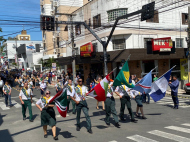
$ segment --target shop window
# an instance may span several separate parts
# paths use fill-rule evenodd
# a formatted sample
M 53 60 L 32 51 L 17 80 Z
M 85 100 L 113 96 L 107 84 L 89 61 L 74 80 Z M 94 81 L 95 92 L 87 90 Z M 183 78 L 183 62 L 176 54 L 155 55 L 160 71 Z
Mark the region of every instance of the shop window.
M 144 38 L 144 48 L 147 48 L 147 41 L 150 41 L 154 38 Z
M 188 23 L 188 14 L 186 13 L 182 13 L 182 25 L 187 25 Z
M 114 39 L 113 41 L 112 39 L 113 44 L 113 48 L 114 50 L 121 49 L 126 49 L 126 42 L 125 41 L 127 40 L 123 39 Z
M 100 14 L 98 15 L 93 17 L 93 29 L 100 27 L 101 27 L 101 18 Z
M 76 36 L 81 34 L 81 26 L 80 25 L 76 25 L 75 28 L 75 34 Z
M 153 69 L 155 68 L 155 64 L 154 60 L 149 60 L 151 61 L 143 61 L 144 69 L 144 73 L 148 73 L 149 72 Z
M 150 19 L 146 20 L 146 22 L 159 23 L 159 16 L 158 11 L 155 10 L 154 13 L 154 17 Z
M 183 48 L 183 38 L 176 38 L 176 48 Z
M 108 11 L 107 10 L 108 18 L 108 22 L 113 21 L 114 21 L 120 16 L 126 15 L 128 10 L 127 8 L 124 8 L 120 9 L 116 9 Z

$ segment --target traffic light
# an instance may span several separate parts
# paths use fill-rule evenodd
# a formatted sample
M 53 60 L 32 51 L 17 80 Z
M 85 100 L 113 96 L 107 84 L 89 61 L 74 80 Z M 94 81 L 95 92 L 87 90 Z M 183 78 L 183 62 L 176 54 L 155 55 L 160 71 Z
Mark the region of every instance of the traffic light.
M 55 29 L 55 17 L 53 16 L 47 16 L 41 15 L 41 23 L 40 21 L 41 25 L 41 30 L 54 31 Z
M 143 10 L 141 16 L 141 21 L 147 20 L 153 18 L 154 16 L 155 2 L 156 1 L 153 2 L 143 6 L 142 9 Z

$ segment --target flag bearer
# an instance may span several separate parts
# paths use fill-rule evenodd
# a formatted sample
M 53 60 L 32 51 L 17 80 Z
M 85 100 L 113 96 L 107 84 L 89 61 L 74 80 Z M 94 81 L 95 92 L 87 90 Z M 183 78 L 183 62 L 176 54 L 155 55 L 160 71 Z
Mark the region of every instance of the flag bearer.
M 28 106 L 29 114 L 29 121 L 32 122 L 33 122 L 32 116 L 33 118 L 32 112 L 32 108 L 31 106 L 32 102 L 32 98 L 33 94 L 31 89 L 29 88 L 28 87 L 28 83 L 26 82 L 25 81 L 24 86 L 21 90 L 19 96 L 22 106 L 23 121 L 24 120 L 26 120 L 26 110 Z
M 13 106 L 11 102 L 11 90 L 12 90 L 10 86 L 8 81 L 6 81 L 4 86 L 3 87 L 3 91 L 5 98 L 5 103 L 7 108 L 8 106 L 8 99 L 9 101 L 9 106 L 12 107 Z
M 142 98 L 142 94 L 139 92 L 135 90 L 131 90 L 133 89 L 129 90 L 129 93 L 132 98 L 134 98 L 137 104 L 136 112 L 136 116 L 139 117 L 140 117 L 138 113 L 139 112 L 139 108 L 142 115 L 141 119 L 142 118 L 143 119 L 147 119 L 144 115 L 143 109 Z
M 177 78 L 177 76 L 173 76 L 173 81 L 171 81 L 170 80 L 169 85 L 171 89 L 171 95 L 174 103 L 174 107 L 172 108 L 177 109 L 178 109 L 179 103 L 178 96 L 178 92 L 179 82 Z
M 106 116 L 105 121 L 107 125 L 110 125 L 110 115 L 112 114 L 115 121 L 115 125 L 118 129 L 120 125 L 119 126 L 119 122 L 117 114 L 115 107 L 115 100 L 113 96 L 113 90 L 112 85 L 113 87 L 113 82 L 110 82 L 110 84 L 108 86 L 107 96 L 105 102 L 105 106 Z M 110 80 L 110 77 L 107 79 Z
M 76 114 L 76 111 L 75 106 L 76 106 L 75 102 L 71 99 L 72 93 L 74 91 L 74 87 L 76 87 L 72 84 L 72 80 L 70 78 L 68 81 L 68 84 L 66 88 L 67 90 L 67 112 L 69 112 L 69 105 L 71 100 L 73 110 L 72 111 L 73 114 Z
M 91 125 L 91 121 L 88 113 L 88 109 L 89 109 L 85 98 L 86 94 L 87 92 L 88 94 L 87 87 L 83 86 L 82 84 L 82 80 L 80 77 L 78 80 L 78 84 L 74 89 L 71 96 L 71 99 L 75 101 L 76 105 L 77 114 L 76 118 L 77 122 L 77 126 L 76 130 L 79 131 L 80 131 L 80 120 L 81 110 L 83 110 L 83 112 L 85 115 L 87 123 L 87 131 L 91 134 L 92 134 Z
M 53 108 L 54 106 L 53 102 L 52 104 L 48 104 L 48 101 L 53 97 L 50 97 L 50 91 L 47 90 L 45 94 L 45 97 L 39 99 L 36 103 L 37 108 L 41 111 L 41 125 L 43 126 L 44 134 L 44 138 L 47 138 L 48 137 L 47 132 L 47 126 L 48 124 L 51 128 L 52 126 L 52 131 L 54 140 L 58 140 L 58 137 L 56 135 L 56 123 L 55 112 Z
M 122 121 L 125 121 L 124 116 L 125 105 L 127 106 L 129 113 L 131 117 L 131 122 L 137 123 L 137 120 L 134 119 L 134 115 L 131 107 L 130 95 L 129 97 L 128 92 L 129 88 L 125 85 L 121 85 L 123 86 L 117 86 L 116 90 L 115 88 L 115 92 L 120 98 L 121 105 L 120 110 L 120 114 L 119 116 Z

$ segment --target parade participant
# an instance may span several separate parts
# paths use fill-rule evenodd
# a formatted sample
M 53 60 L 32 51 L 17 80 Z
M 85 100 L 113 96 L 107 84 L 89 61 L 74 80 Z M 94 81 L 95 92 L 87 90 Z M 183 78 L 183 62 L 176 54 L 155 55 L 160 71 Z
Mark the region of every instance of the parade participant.
M 34 89 L 36 85 L 35 83 L 35 79 L 36 80 L 34 76 L 31 78 L 31 80 L 33 84 Z
M 16 77 L 14 81 L 15 82 L 16 90 L 19 90 L 19 82 L 18 84 L 19 81 L 17 77 Z
M 41 93 L 41 97 L 43 98 L 44 93 L 46 89 L 46 83 L 44 81 L 43 79 L 40 85 Z
M 79 85 L 78 84 L 79 75 L 78 74 L 75 78 L 75 86 Z
M 3 91 L 5 98 L 5 103 L 7 108 L 8 106 L 8 99 L 9 101 L 9 106 L 12 107 L 11 98 L 11 92 L 12 90 L 10 86 L 8 81 L 6 81 L 4 86 L 3 87 Z
M 144 115 L 143 109 L 142 98 L 142 94 L 139 92 L 135 90 L 130 89 L 128 90 L 131 97 L 132 98 L 134 98 L 137 104 L 136 112 L 136 116 L 139 117 L 141 116 L 138 114 L 139 110 L 139 108 L 142 115 L 141 119 L 142 118 L 143 119 L 147 119 Z
M 94 80 L 97 86 L 97 84 L 103 79 L 100 77 L 99 76 L 97 82 L 94 78 Z M 102 103 L 102 109 L 105 110 L 105 106 L 104 108 L 105 105 L 103 100 Z M 97 104 L 96 109 L 99 110 L 99 101 L 97 101 Z
M 31 103 L 32 105 L 32 98 L 33 94 L 31 89 L 28 87 L 28 83 L 26 82 L 25 81 L 24 86 L 21 90 L 19 96 L 20 102 L 21 100 L 22 108 L 23 120 L 26 120 L 26 110 L 28 106 L 29 114 L 29 121 L 32 122 L 33 122 L 32 108 Z
M 0 76 L 0 91 L 2 98 L 3 96 L 3 89 L 2 89 L 4 85 L 3 79 L 2 81 Z
M 28 85 L 29 87 L 32 91 L 33 93 L 33 81 L 29 79 L 28 81 Z
M 57 93 L 62 89 L 59 79 L 57 79 L 57 83 L 55 85 L 56 89 L 56 93 Z
M 37 76 L 36 81 L 36 88 L 37 90 L 40 89 L 40 80 L 39 76 Z
M 131 122 L 137 123 L 136 122 L 138 121 L 134 119 L 134 116 L 131 106 L 130 96 L 128 94 L 128 87 L 125 85 L 121 85 L 123 86 L 117 86 L 117 89 L 116 87 L 115 92 L 120 98 L 121 105 L 120 110 L 120 114 L 119 116 L 122 121 L 125 121 L 124 116 L 125 105 L 126 105 L 128 110 L 131 117 Z
M 53 102 L 52 104 L 48 104 L 48 100 L 49 100 L 53 97 L 50 97 L 50 91 L 47 90 L 45 94 L 45 97 L 43 97 L 36 102 L 37 109 L 38 108 L 41 112 L 41 125 L 43 126 L 44 134 L 44 138 L 47 138 L 48 137 L 47 132 L 47 126 L 48 124 L 51 128 L 52 126 L 52 131 L 54 140 L 58 140 L 58 136 L 56 136 L 56 123 L 55 112 L 53 108 L 54 106 Z
M 22 79 L 20 75 L 18 82 L 19 84 L 19 90 L 23 89 L 22 88 Z
M 66 87 L 67 91 L 67 111 L 69 114 L 69 105 L 71 100 L 73 110 L 72 111 L 73 114 L 76 114 L 76 109 L 75 108 L 76 104 L 75 103 L 71 98 L 70 96 L 72 96 L 72 93 L 75 87 L 72 83 L 72 81 L 70 78 L 68 81 L 67 89 Z
M 178 96 L 178 92 L 179 82 L 177 78 L 177 76 L 173 76 L 173 81 L 171 81 L 170 80 L 169 85 L 171 89 L 171 95 L 173 100 L 174 106 L 173 108 L 176 109 L 178 109 L 179 103 Z
M 120 124 L 119 126 L 119 122 L 117 114 L 115 107 L 115 100 L 113 96 L 113 90 L 112 85 L 113 87 L 113 82 L 110 82 L 110 77 L 108 77 L 109 82 L 108 89 L 105 102 L 105 106 L 106 116 L 105 121 L 107 125 L 110 125 L 110 116 L 112 113 L 115 123 L 115 127 L 119 128 Z
M 80 119 L 81 111 L 82 109 L 84 113 L 86 118 L 87 124 L 87 132 L 91 133 L 92 135 L 91 125 L 91 121 L 88 113 L 88 109 L 89 109 L 87 104 L 85 96 L 86 96 L 86 93 L 88 93 L 87 89 L 88 88 L 82 85 L 82 80 L 80 77 L 78 80 L 78 84 L 74 89 L 72 93 L 71 98 L 74 102 L 75 101 L 76 104 L 77 116 L 76 115 L 77 126 L 76 130 L 79 131 L 80 131 Z

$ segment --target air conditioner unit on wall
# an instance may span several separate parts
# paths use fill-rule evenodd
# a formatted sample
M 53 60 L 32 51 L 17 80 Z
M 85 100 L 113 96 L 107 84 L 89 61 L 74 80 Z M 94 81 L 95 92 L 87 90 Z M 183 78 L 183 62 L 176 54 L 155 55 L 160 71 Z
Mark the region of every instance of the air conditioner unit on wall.
M 54 7 L 57 7 L 58 6 L 58 2 L 56 0 L 54 3 Z

